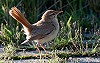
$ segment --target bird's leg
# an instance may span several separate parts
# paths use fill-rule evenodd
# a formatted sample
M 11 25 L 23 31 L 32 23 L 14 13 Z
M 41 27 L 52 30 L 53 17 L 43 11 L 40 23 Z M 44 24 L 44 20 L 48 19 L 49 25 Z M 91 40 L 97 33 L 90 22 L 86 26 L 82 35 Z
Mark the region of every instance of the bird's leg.
M 39 48 L 37 43 L 36 46 L 36 47 L 39 53 L 41 53 Z
M 41 54 L 42 54 L 38 46 L 40 44 L 36 44 L 36 47 L 40 55 L 41 58 Z M 37 56 L 36 55 L 36 57 L 37 57 Z
M 42 47 L 46 54 L 48 54 L 46 50 L 42 44 L 39 45 Z

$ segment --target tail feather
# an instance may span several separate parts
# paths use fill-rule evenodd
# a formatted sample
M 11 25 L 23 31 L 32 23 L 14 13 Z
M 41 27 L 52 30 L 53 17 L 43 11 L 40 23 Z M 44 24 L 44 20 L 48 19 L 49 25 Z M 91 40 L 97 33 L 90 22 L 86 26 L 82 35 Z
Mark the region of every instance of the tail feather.
M 31 28 L 31 25 L 23 15 L 20 11 L 20 9 L 19 11 L 16 7 L 12 7 L 10 11 L 9 12 L 10 15 L 16 20 L 24 26 L 28 28 L 28 29 Z

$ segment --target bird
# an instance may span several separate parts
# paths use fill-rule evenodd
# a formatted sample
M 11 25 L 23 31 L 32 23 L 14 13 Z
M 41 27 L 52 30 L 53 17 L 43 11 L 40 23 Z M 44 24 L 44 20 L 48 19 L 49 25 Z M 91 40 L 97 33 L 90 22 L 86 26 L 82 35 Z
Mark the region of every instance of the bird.
M 45 11 L 40 20 L 33 24 L 30 24 L 28 21 L 21 12 L 21 11 L 14 6 L 14 7 L 11 8 L 9 12 L 10 15 L 16 20 L 20 23 L 21 23 L 24 29 L 25 34 L 26 36 L 26 40 L 20 44 L 24 44 L 28 42 L 32 42 L 33 41 L 37 43 L 36 46 L 36 47 L 40 53 L 39 45 L 40 46 L 44 49 L 45 53 L 46 51 L 46 50 L 43 45 L 43 43 L 48 42 L 52 40 L 57 36 L 59 29 L 59 23 L 57 17 L 58 14 L 64 12 L 62 11 L 49 10 Z

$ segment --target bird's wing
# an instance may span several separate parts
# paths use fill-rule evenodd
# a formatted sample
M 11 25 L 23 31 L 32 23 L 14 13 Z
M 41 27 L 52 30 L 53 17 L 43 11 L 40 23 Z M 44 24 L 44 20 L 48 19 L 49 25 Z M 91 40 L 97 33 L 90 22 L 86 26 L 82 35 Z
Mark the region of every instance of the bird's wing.
M 53 23 L 42 23 L 38 26 L 34 27 L 34 31 L 32 31 L 32 38 L 33 40 L 37 39 L 41 39 L 45 37 L 51 33 L 51 32 L 55 30 L 55 27 Z
M 49 23 L 46 24 L 44 23 L 40 24 L 39 26 L 33 25 L 33 30 L 31 32 L 31 37 L 26 40 L 20 44 L 25 44 L 27 42 L 31 42 L 33 40 L 37 40 L 41 39 L 45 37 L 55 30 L 56 29 L 54 25 Z

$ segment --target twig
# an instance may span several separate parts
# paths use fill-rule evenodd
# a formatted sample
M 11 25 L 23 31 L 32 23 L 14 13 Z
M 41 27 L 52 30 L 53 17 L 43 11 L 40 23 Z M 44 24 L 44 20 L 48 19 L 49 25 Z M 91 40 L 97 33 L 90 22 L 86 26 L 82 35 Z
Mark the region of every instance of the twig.
M 56 2 L 47 9 L 50 9 L 51 8 L 61 0 L 59 0 Z M 44 13 L 46 11 L 44 11 L 38 15 L 38 17 Z
M 23 0 L 22 0 L 15 6 L 18 7 L 20 5 Z

